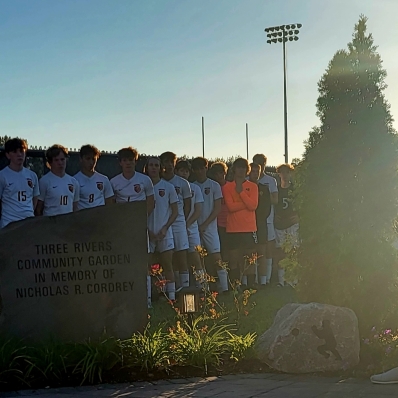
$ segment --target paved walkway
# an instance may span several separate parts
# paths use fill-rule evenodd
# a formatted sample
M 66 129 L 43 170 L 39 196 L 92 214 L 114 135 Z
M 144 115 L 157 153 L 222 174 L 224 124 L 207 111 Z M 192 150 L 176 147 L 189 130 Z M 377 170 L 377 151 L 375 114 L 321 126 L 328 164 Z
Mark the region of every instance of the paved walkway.
M 65 398 L 75 397 L 80 398 L 129 398 L 184 397 L 251 398 L 263 397 L 268 398 L 315 398 L 319 397 L 354 398 L 386 398 L 398 395 L 398 385 L 374 385 L 365 380 L 328 378 L 274 374 L 246 374 L 244 375 L 230 375 L 218 377 L 166 380 L 150 382 L 141 382 L 112 385 L 104 385 L 84 387 L 35 390 L 27 390 L 16 392 L 0 392 L 0 397 L 18 397 Z

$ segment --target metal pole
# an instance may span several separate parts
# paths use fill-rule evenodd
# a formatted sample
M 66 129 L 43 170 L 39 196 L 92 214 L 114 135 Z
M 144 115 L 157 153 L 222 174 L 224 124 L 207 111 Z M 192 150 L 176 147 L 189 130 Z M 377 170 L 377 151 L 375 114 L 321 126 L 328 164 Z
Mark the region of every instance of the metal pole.
M 202 155 L 204 158 L 205 154 L 205 144 L 204 127 L 204 117 L 202 117 Z
M 246 145 L 247 159 L 249 159 L 249 147 L 248 132 L 248 123 L 246 123 Z
M 285 151 L 284 155 L 285 159 L 285 163 L 288 163 L 288 136 L 287 115 L 287 98 L 286 77 L 286 55 L 285 34 L 285 29 L 283 29 L 283 58 L 284 80 L 284 137 Z

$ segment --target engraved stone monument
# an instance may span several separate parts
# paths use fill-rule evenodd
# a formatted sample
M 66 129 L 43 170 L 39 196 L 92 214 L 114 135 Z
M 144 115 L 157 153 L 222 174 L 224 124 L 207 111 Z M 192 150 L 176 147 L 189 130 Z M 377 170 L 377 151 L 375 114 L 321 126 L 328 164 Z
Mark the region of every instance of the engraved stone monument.
M 95 338 L 105 333 L 120 338 L 128 338 L 135 331 L 140 330 L 145 326 L 147 319 L 146 286 L 147 263 L 146 202 L 133 202 L 95 208 L 53 217 L 38 217 L 11 224 L 0 231 L 0 330 L 10 335 L 38 340 L 53 336 L 59 339 L 77 341 L 87 338 Z

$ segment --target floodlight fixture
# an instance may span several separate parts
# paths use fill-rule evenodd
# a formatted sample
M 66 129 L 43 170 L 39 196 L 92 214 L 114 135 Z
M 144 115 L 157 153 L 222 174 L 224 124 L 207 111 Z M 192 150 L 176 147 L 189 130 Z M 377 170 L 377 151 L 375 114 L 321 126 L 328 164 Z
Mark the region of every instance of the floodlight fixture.
M 268 44 L 277 43 L 283 43 L 283 61 L 284 83 L 284 139 L 285 151 L 284 155 L 285 159 L 285 163 L 288 163 L 288 137 L 287 114 L 287 98 L 286 75 L 286 42 L 299 41 L 299 29 L 303 26 L 299 22 L 294 24 L 284 25 L 269 27 L 265 29 L 268 38 L 267 42 Z M 267 32 L 275 32 L 276 32 L 270 34 Z

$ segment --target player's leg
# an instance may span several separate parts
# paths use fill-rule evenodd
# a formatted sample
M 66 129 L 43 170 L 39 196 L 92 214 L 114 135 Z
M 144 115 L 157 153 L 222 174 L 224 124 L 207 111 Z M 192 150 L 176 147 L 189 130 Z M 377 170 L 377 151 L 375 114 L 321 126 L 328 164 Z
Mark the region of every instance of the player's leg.
M 208 227 L 206 231 L 202 233 L 201 239 L 204 246 L 208 252 L 209 262 L 214 265 L 215 269 L 218 279 L 220 287 L 221 292 L 224 292 L 228 291 L 228 275 L 227 271 L 223 266 L 220 250 L 220 241 L 218 233 L 216 226 L 212 227 Z
M 257 250 L 258 240 L 256 232 L 252 233 L 246 233 L 242 234 L 242 238 L 244 246 L 243 256 L 244 260 L 244 269 L 243 276 L 242 280 L 243 280 L 242 284 L 246 285 L 249 288 L 255 288 L 256 270 L 256 265 Z
M 267 223 L 268 235 L 268 239 L 266 247 L 266 271 L 267 283 L 269 284 L 271 281 L 273 266 L 273 259 L 275 248 L 275 231 L 273 223 Z
M 199 253 L 195 248 L 201 245 L 199 232 L 197 231 L 192 233 L 192 232 L 188 233 L 189 248 L 188 251 L 188 263 L 189 269 L 193 269 L 193 274 L 196 286 L 198 287 L 202 286 L 205 280 L 205 272 L 203 269 L 202 260 Z
M 166 293 L 169 300 L 175 300 L 175 296 L 176 286 L 174 277 L 173 266 L 173 250 L 167 250 L 160 253 L 160 262 L 164 271 L 164 275 L 166 280 Z
M 285 244 L 286 238 L 288 234 L 286 229 L 281 230 L 277 229 L 275 229 L 275 242 L 274 257 L 274 261 L 278 271 L 278 286 L 284 286 L 284 271 L 283 267 L 280 266 L 280 261 L 282 261 L 285 257 L 285 253 L 283 249 L 283 245 Z
M 189 287 L 189 280 L 188 259 L 187 255 L 189 246 L 187 230 L 182 230 L 178 231 L 173 231 L 174 244 L 173 265 L 174 270 L 178 270 L 180 286 L 183 287 Z
M 257 233 L 258 242 L 257 247 L 257 260 L 258 268 L 257 266 L 258 279 L 258 283 L 262 288 L 266 286 L 267 282 L 267 261 L 266 257 L 267 251 L 266 251 L 268 239 L 268 234 L 267 223 L 257 223 L 258 230 Z

